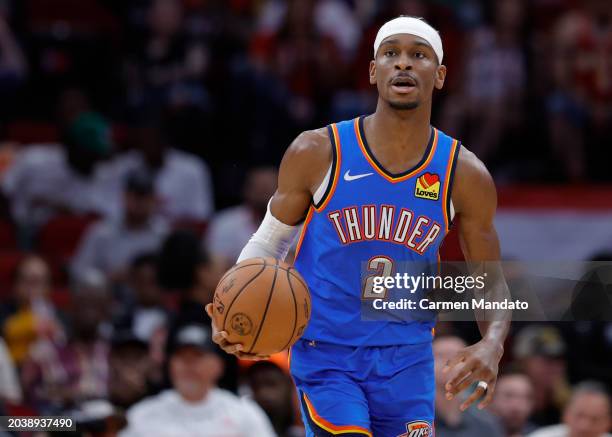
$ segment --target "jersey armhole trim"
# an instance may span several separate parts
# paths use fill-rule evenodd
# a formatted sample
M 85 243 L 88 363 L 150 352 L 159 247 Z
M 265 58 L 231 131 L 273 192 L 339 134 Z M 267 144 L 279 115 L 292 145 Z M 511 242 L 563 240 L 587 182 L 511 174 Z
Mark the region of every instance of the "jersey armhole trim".
M 303 222 L 302 228 L 298 238 L 294 255 L 294 265 L 297 260 L 300 253 L 300 250 L 309 225 L 312 218 L 314 209 L 314 205 L 311 205 L 308 210 L 305 220 Z
M 452 203 L 452 188 L 454 179 L 454 175 L 458 159 L 458 155 L 461 148 L 461 142 L 455 139 L 452 144 L 447 171 L 443 203 L 445 223 L 446 225 L 446 232 L 450 231 L 454 217 L 454 209 Z
M 333 194 L 337 185 L 339 175 L 341 158 L 339 137 L 337 127 L 335 123 L 327 126 L 328 133 L 332 147 L 332 161 L 330 169 L 330 177 L 326 189 L 318 202 L 313 201 L 313 205 L 316 212 L 322 211 L 326 206 Z

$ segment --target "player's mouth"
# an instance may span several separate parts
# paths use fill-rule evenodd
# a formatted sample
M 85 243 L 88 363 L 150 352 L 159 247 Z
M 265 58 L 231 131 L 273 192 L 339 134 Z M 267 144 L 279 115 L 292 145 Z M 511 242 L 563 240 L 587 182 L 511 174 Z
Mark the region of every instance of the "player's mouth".
M 410 93 L 417 85 L 416 81 L 413 77 L 406 75 L 395 76 L 391 81 L 391 88 L 397 93 L 403 94 Z

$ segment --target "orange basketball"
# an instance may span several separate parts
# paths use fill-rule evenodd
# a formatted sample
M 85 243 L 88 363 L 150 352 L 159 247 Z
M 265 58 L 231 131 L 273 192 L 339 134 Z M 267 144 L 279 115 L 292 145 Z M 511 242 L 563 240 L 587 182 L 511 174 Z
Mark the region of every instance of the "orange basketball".
M 309 320 L 311 303 L 310 296 L 306 283 L 295 268 L 279 260 L 272 258 L 251 258 L 243 261 L 232 268 L 222 277 L 216 289 L 213 302 L 213 317 L 215 325 L 218 329 L 227 331 L 229 335 L 228 342 L 243 344 L 243 352 L 268 355 L 282 351 L 293 345 L 303 333 Z

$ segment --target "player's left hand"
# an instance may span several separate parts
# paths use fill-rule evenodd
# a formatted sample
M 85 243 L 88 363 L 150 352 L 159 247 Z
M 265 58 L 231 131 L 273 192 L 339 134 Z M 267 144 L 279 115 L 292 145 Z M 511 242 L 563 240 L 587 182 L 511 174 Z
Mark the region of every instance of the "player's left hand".
M 483 409 L 491 402 L 495 388 L 497 378 L 499 362 L 503 354 L 503 346 L 495 342 L 483 340 L 464 349 L 452 359 L 448 361 L 443 369 L 443 373 L 449 373 L 449 378 L 445 387 L 447 399 L 452 399 L 459 393 L 470 387 L 473 384 L 483 381 L 489 385 L 486 391 L 481 387 L 477 387 L 471 395 L 461 404 L 460 408 L 463 412 L 472 404 L 484 395 L 484 399 L 478 404 L 478 409 Z

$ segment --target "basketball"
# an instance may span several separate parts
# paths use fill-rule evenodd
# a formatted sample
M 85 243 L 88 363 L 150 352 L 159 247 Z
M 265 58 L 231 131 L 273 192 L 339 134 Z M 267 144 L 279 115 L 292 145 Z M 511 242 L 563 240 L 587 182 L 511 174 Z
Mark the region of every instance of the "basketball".
M 219 330 L 224 330 L 229 334 L 228 342 L 242 344 L 246 353 L 269 355 L 285 350 L 296 342 L 303 333 L 309 320 L 311 304 L 310 296 L 306 283 L 296 269 L 284 262 L 273 258 L 253 258 L 242 261 L 227 272 L 221 279 L 216 289 L 213 302 L 213 320 Z

